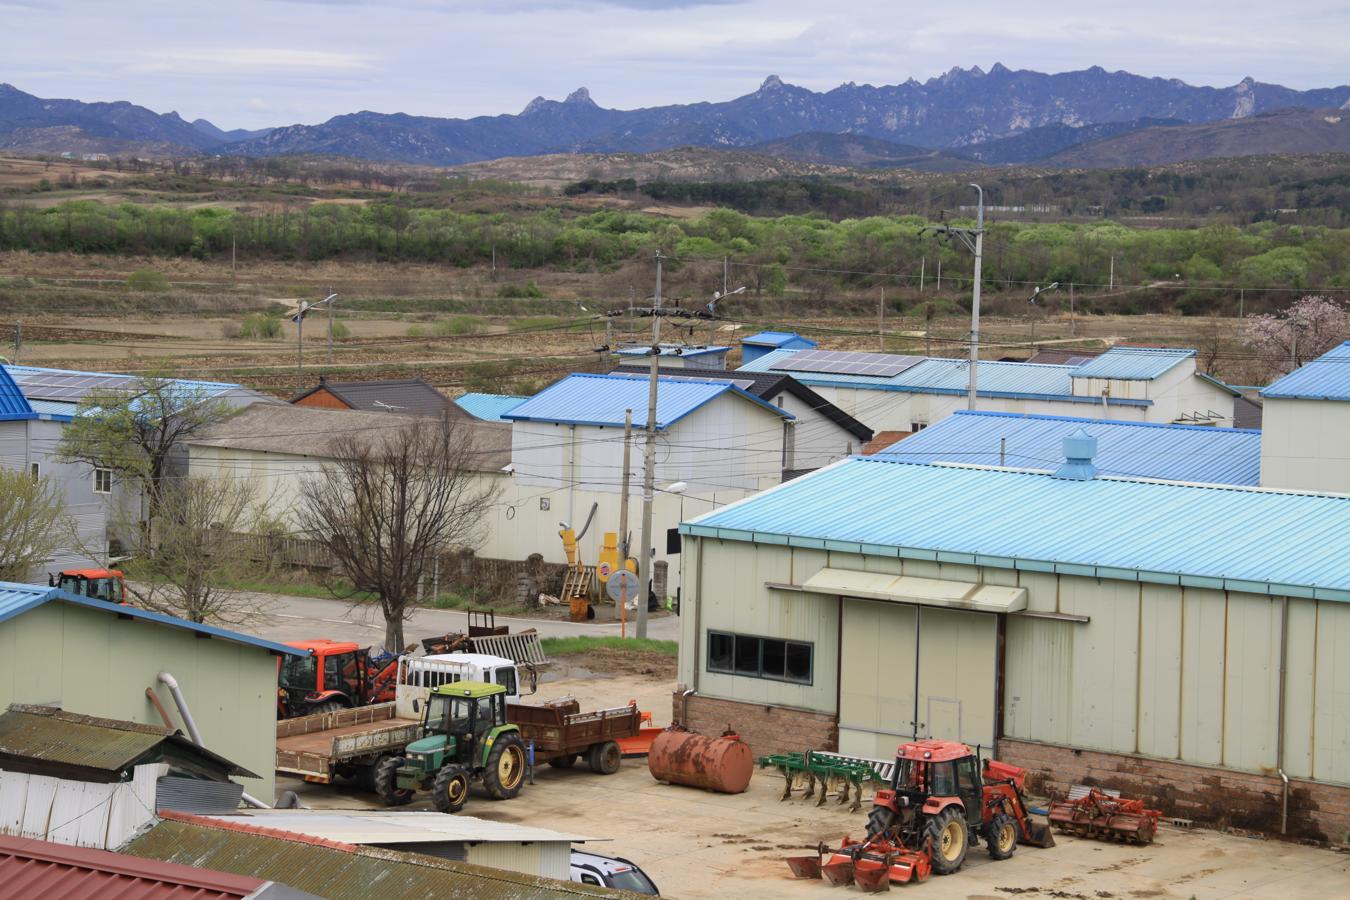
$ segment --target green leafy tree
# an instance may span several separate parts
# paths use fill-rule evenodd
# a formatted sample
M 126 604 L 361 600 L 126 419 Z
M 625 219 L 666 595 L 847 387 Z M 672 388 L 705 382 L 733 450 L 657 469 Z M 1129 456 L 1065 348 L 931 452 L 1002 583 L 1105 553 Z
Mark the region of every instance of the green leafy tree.
M 50 558 L 54 550 L 61 545 L 63 536 L 72 530 L 65 513 L 63 497 L 58 487 L 45 477 L 35 479 L 26 471 L 0 468 L 0 581 L 25 581 Z

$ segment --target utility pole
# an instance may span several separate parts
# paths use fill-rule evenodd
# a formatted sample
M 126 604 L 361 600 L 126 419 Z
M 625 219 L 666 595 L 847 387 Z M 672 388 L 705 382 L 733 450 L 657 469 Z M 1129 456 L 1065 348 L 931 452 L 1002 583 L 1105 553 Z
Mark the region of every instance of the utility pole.
M 982 186 L 973 183 L 968 186 L 975 188 L 978 196 L 976 228 L 956 228 L 946 225 L 931 229 L 939 235 L 958 238 L 974 255 L 972 286 L 971 324 L 969 343 L 968 409 L 977 410 L 978 369 L 980 333 L 979 334 L 984 224 L 984 206 Z M 939 256 L 938 278 L 940 285 L 941 260 Z
M 1244 311 L 1245 289 L 1240 288 L 1239 295 L 1239 319 L 1244 318 Z
M 236 263 L 237 243 L 235 230 L 232 225 L 231 248 L 231 271 L 232 281 L 236 275 Z
M 728 258 L 724 256 L 723 263 L 723 283 L 722 294 L 726 295 L 729 285 L 729 265 Z
M 879 352 L 884 353 L 885 349 L 884 340 L 884 307 L 885 297 L 884 286 L 881 290 L 878 306 L 878 322 Z
M 335 300 L 328 303 L 328 343 L 327 362 L 330 367 L 333 363 L 334 321 L 334 312 Z M 336 294 L 332 293 L 330 286 L 330 295 L 336 299 Z
M 926 257 L 921 257 L 921 263 L 920 282 L 919 289 L 922 294 L 924 287 L 925 275 Z
M 20 361 L 20 355 L 22 348 L 22 325 L 21 321 L 16 321 L 14 328 L 14 363 L 17 365 Z
M 301 301 L 297 313 L 292 317 L 292 321 L 297 325 L 297 372 L 302 389 L 303 387 L 303 322 L 306 316 L 320 306 L 331 304 L 337 297 L 337 293 L 331 293 L 322 300 L 312 304 Z
M 1112 254 L 1110 258 L 1110 272 L 1108 290 L 1114 290 L 1114 255 Z
M 1070 313 L 1071 337 L 1076 336 L 1075 303 L 1075 284 L 1071 281 L 1069 290 L 1070 302 Z
M 942 261 L 939 255 L 937 262 L 936 291 L 940 293 L 941 289 L 941 277 Z
M 646 442 L 644 450 L 644 473 L 641 552 L 639 560 L 639 595 L 636 636 L 644 639 L 647 635 L 647 603 L 649 584 L 653 577 L 652 554 L 654 540 L 652 536 L 658 391 L 659 377 L 661 305 L 662 299 L 662 256 L 659 248 L 656 253 L 656 275 L 653 314 L 653 330 L 649 377 L 648 407 L 646 422 Z

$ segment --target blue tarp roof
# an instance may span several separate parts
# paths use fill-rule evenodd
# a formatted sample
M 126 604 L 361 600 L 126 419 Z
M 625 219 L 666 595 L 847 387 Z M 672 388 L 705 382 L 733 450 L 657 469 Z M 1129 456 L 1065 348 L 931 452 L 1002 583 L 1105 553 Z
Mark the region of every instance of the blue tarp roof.
M 0 421 L 9 421 L 30 420 L 38 417 L 36 413 L 14 380 L 8 372 L 0 369 Z
M 1186 360 L 1197 356 L 1194 349 L 1115 347 L 1075 368 L 1072 377 L 1080 377 L 1125 380 L 1154 380 Z
M 649 383 L 647 375 L 579 374 L 570 375 L 505 413 L 504 419 L 623 427 L 626 410 L 632 409 L 634 427 L 646 427 Z M 680 377 L 659 378 L 657 428 L 663 430 L 721 394 L 734 394 L 791 420 L 792 415 L 736 387 L 729 382 Z
M 305 655 L 305 652 L 282 644 L 201 623 L 196 623 L 159 613 L 76 595 L 51 587 L 0 581 L 0 623 L 49 602 L 59 601 L 122 616 L 186 630 L 237 643 L 256 647 L 280 654 Z
M 793 332 L 764 331 L 741 339 L 741 343 L 759 346 L 780 347 L 789 344 L 796 344 L 798 350 L 817 347 L 817 342 Z
M 1062 440 L 1081 428 L 1098 441 L 1094 463 L 1101 474 L 1220 484 L 1259 485 L 1261 432 L 1257 430 L 1099 420 L 1060 416 L 968 411 L 962 410 L 872 455 L 876 458 L 919 463 L 944 462 L 1054 470 L 1063 459 Z
M 682 524 L 682 534 L 875 555 L 1281 595 L 1350 601 L 1350 553 L 1345 553 L 1345 535 L 1350 534 L 1350 497 L 1100 477 L 1083 481 L 1009 470 L 904 463 L 856 456 Z
M 470 415 L 483 420 L 504 422 L 509 420 L 502 416 L 526 399 L 526 397 L 483 393 L 467 393 L 455 399 L 454 403 Z
M 1346 341 L 1316 359 L 1275 381 L 1260 392 L 1261 398 L 1288 399 L 1304 399 L 1350 401 L 1350 341 Z

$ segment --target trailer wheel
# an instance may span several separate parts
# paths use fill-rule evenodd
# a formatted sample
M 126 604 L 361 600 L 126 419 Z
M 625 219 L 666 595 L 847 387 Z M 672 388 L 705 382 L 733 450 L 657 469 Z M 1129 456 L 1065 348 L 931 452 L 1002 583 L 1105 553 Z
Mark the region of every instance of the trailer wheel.
M 995 860 L 1003 860 L 1012 856 L 1016 849 L 1017 843 L 1017 825 L 1013 817 L 1005 813 L 998 813 L 993 816 L 988 824 L 984 826 L 984 835 L 989 856 Z
M 455 764 L 447 764 L 438 771 L 433 787 L 433 803 L 438 811 L 449 814 L 459 812 L 465 805 L 469 795 L 469 774 L 463 767 Z
M 936 815 L 930 818 L 924 830 L 925 837 L 931 840 L 931 863 L 933 872 L 940 875 L 947 875 L 955 872 L 961 868 L 969 847 L 969 838 L 968 827 L 963 811 L 959 805 L 954 804 L 948 806 Z
M 578 754 L 566 754 L 553 758 L 549 760 L 549 765 L 555 768 L 562 769 L 572 769 L 578 758 Z
M 401 756 L 384 756 L 374 766 L 373 784 L 377 795 L 388 806 L 406 805 L 413 799 L 414 791 L 410 789 L 398 789 L 397 784 L 397 772 L 404 762 Z
M 588 749 L 588 764 L 591 771 L 597 774 L 610 775 L 614 774 L 619 770 L 622 758 L 622 752 L 616 742 L 610 741 L 593 745 Z
M 508 733 L 497 739 L 489 756 L 482 774 L 482 782 L 491 798 L 497 800 L 511 799 L 518 794 L 523 783 L 526 766 L 526 752 L 521 738 L 516 733 Z

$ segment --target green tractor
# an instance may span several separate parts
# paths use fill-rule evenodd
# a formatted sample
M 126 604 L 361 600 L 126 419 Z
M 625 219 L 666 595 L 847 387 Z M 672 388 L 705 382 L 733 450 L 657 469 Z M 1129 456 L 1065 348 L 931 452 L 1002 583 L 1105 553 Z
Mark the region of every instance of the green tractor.
M 422 737 L 407 745 L 404 756 L 387 757 L 377 766 L 374 777 L 376 792 L 387 805 L 402 805 L 410 802 L 417 791 L 432 791 L 435 808 L 444 813 L 457 813 L 467 802 L 471 780 L 480 780 L 490 797 L 498 800 L 514 798 L 521 790 L 526 770 L 526 749 L 517 726 L 506 723 L 506 687 L 474 681 L 459 681 L 432 688 L 423 710 Z

